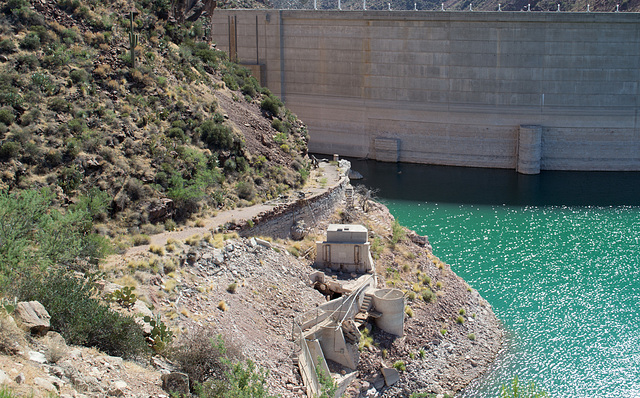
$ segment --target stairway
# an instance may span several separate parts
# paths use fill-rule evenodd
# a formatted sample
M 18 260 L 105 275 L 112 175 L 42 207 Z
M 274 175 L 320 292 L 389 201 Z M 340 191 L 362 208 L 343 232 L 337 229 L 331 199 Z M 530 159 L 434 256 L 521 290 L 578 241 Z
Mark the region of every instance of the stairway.
M 359 312 L 369 312 L 371 309 L 373 301 L 373 295 L 369 293 L 364 293 L 364 299 L 359 309 Z

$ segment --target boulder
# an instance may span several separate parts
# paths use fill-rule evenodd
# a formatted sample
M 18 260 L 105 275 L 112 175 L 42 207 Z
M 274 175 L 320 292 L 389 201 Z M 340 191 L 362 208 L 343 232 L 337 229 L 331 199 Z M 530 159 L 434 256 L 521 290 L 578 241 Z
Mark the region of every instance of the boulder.
M 21 302 L 17 304 L 14 314 L 24 327 L 33 334 L 38 335 L 44 335 L 50 328 L 50 316 L 42 304 L 36 301 L 32 301 L 28 302 Z
M 54 332 L 50 332 L 43 338 L 43 343 L 46 348 L 46 357 L 48 361 L 52 363 L 56 363 L 67 355 L 68 348 L 64 339 L 59 333 Z
M 117 380 L 111 384 L 108 394 L 111 396 L 118 396 L 118 397 L 127 395 L 126 394 L 126 388 L 128 387 L 127 383 L 121 380 Z
M 28 355 L 28 359 L 35 362 L 42 364 L 46 363 L 47 362 L 45 354 L 35 351 L 29 351 Z
M 34 384 L 49 392 L 55 393 L 58 391 L 54 384 L 50 381 L 47 379 L 39 377 L 35 377 L 33 380 Z
M 297 220 L 290 228 L 290 233 L 293 240 L 299 241 L 305 238 L 309 230 L 309 229 L 305 224 L 304 220 Z
M 383 368 L 382 371 L 384 377 L 385 383 L 387 386 L 391 386 L 396 383 L 400 380 L 400 376 L 398 371 L 394 368 Z
M 162 388 L 166 391 L 172 394 L 177 394 L 178 396 L 187 395 L 189 394 L 189 379 L 188 375 L 183 373 L 177 372 L 173 372 L 168 374 L 164 374 L 161 376 L 162 384 Z

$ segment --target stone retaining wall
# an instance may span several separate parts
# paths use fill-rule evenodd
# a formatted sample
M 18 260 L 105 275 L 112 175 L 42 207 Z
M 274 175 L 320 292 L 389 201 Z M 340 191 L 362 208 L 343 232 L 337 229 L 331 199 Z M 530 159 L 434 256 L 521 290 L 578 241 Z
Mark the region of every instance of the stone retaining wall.
M 242 236 L 268 236 L 283 239 L 289 238 L 290 234 L 290 229 L 294 222 L 299 220 L 303 220 L 307 226 L 312 227 L 332 214 L 336 207 L 344 198 L 345 189 L 349 183 L 349 179 L 343 176 L 339 183 L 335 186 L 320 194 L 308 198 L 300 199 L 291 204 L 278 206 L 268 212 L 262 213 L 252 219 L 250 223 L 244 223 L 239 233 Z M 253 227 L 250 226 L 252 222 Z

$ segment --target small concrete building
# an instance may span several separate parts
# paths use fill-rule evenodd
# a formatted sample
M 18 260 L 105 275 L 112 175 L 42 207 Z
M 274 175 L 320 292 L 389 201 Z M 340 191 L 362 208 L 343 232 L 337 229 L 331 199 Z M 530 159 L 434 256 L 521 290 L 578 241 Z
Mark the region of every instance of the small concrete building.
M 335 271 L 367 273 L 373 271 L 373 261 L 370 250 L 370 244 L 368 241 L 368 232 L 367 228 L 361 225 L 349 224 L 329 224 L 327 231 L 327 239 L 323 242 L 316 242 L 317 252 L 315 264 L 318 268 L 330 268 Z

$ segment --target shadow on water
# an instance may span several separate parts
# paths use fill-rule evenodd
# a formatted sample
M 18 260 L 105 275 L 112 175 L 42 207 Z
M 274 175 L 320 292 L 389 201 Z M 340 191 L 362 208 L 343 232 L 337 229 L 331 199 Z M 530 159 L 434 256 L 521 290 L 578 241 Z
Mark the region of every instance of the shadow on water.
M 425 201 L 443 203 L 531 206 L 618 206 L 624 205 L 640 206 L 640 172 L 588 172 L 544 171 L 537 175 L 521 175 L 512 170 L 425 165 L 404 163 L 388 163 L 350 158 L 344 158 L 352 162 L 352 169 L 362 174 L 364 179 L 351 182 L 356 185 L 363 184 L 371 188 L 379 190 L 378 196 L 386 199 L 395 200 Z

